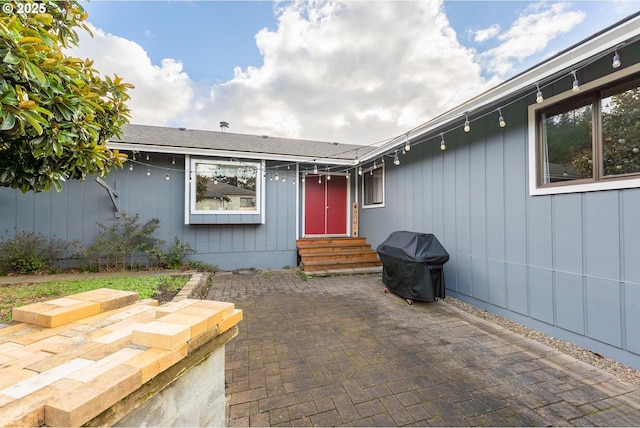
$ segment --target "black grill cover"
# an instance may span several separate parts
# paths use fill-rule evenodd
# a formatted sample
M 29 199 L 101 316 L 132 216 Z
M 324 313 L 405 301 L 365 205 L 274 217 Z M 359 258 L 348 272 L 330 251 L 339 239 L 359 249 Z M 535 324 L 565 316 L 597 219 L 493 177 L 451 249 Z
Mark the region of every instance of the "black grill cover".
M 449 259 L 449 255 L 435 236 L 431 234 L 403 231 L 397 231 L 390 234 L 388 238 L 377 247 L 377 252 L 383 264 L 383 273 L 382 280 L 384 285 L 391 291 L 407 299 L 426 301 L 434 301 L 438 298 L 445 298 L 445 282 L 443 266 Z

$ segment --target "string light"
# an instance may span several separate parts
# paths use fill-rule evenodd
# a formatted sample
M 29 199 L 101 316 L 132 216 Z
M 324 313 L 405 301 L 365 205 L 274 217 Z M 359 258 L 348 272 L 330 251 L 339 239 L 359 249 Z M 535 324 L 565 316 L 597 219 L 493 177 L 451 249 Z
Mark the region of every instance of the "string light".
M 279 181 L 280 177 L 279 179 L 279 175 L 277 171 L 275 175 L 275 180 L 278 181 Z
M 506 122 L 505 121 L 501 111 L 501 108 L 498 108 L 499 116 L 499 126 L 502 128 L 506 126 Z
M 408 135 L 409 134 L 405 135 L 406 141 L 405 139 L 405 144 L 404 149 L 406 152 L 410 151 L 411 147 L 409 137 L 408 139 Z
M 318 184 L 321 184 L 322 183 L 321 178 L 321 176 L 318 176 Z
M 580 90 L 579 85 L 579 83 L 576 75 L 576 71 L 574 70 L 570 72 L 572 74 L 574 78 L 573 82 L 572 89 L 573 92 L 577 92 Z
M 168 181 L 170 180 L 170 175 L 171 174 L 167 173 L 165 178 L 167 182 Z
M 384 164 L 386 156 L 393 157 L 394 165 L 400 165 L 400 160 L 398 156 L 398 151 L 404 154 L 411 150 L 412 143 L 409 138 L 410 132 L 414 132 L 421 129 L 422 125 L 403 135 L 403 143 L 401 147 L 392 148 L 385 153 L 383 152 L 373 163 L 373 169 L 377 168 L 377 160 Z M 573 76 L 572 89 L 575 93 L 580 91 L 580 83 L 577 77 L 577 72 L 603 58 L 611 54 L 610 50 L 600 54 L 588 62 L 580 63 L 577 69 L 569 71 L 569 76 Z M 566 78 L 567 74 L 556 75 L 545 77 L 546 83 L 542 84 L 539 82 L 534 83 L 536 90 L 536 102 L 540 103 L 544 102 L 544 98 L 542 89 Z M 356 149 L 352 164 L 358 167 L 353 167 L 355 174 L 361 175 L 363 174 L 361 165 L 362 161 L 359 157 L 358 149 Z M 619 68 L 622 64 L 618 50 L 624 43 L 616 46 L 613 56 L 612 65 L 613 68 Z M 129 170 L 133 172 L 137 155 L 145 155 L 147 161 L 150 159 L 150 154 L 132 150 L 132 162 L 129 166 Z M 446 148 L 444 134 L 454 130 L 456 127 L 440 132 L 441 140 L 440 148 L 443 152 Z M 469 110 L 463 113 L 465 117 L 464 126 L 464 132 L 470 132 Z M 506 127 L 506 123 L 501 108 L 496 108 L 499 115 L 499 127 Z M 530 93 L 523 93 L 520 97 L 506 105 L 500 106 L 504 107 L 516 101 L 524 99 L 530 96 Z M 313 159 L 313 173 L 318 175 L 318 170 L 317 159 Z M 414 140 L 413 145 L 426 142 L 432 138 L 438 138 L 434 135 L 423 140 L 417 141 Z M 298 178 L 305 183 L 305 176 L 309 174 L 308 170 L 299 177 L 294 177 L 293 183 Z M 492 113 L 489 111 L 475 118 L 474 121 L 485 117 Z M 398 137 L 386 140 L 385 143 L 392 143 Z M 327 165 L 327 180 L 332 178 Z M 139 162 L 143 166 L 158 168 L 157 166 L 149 165 Z M 272 168 L 264 168 L 265 171 L 263 177 L 267 177 L 267 171 Z M 346 178 L 349 178 L 349 167 L 346 171 Z M 171 160 L 172 165 L 175 165 L 175 156 Z M 147 176 L 151 175 L 149 167 L 147 170 Z M 189 178 L 189 182 L 192 182 L 192 177 L 190 172 Z M 365 156 L 364 161 L 370 161 Z M 321 176 L 319 176 L 319 183 L 321 183 Z M 311 159 L 305 162 L 310 163 Z
M 536 96 L 536 102 L 538 103 L 542 103 L 544 100 L 542 92 L 537 82 L 536 84 L 537 91 Z
M 305 174 L 303 174 L 301 180 L 303 184 L 304 182 L 305 184 L 306 180 Z
M 612 63 L 612 67 L 616 69 L 620 67 L 621 65 L 621 60 L 617 49 L 616 48 L 613 58 Z
M 172 164 L 175 165 L 176 161 L 175 162 L 175 157 L 173 157 L 172 160 Z

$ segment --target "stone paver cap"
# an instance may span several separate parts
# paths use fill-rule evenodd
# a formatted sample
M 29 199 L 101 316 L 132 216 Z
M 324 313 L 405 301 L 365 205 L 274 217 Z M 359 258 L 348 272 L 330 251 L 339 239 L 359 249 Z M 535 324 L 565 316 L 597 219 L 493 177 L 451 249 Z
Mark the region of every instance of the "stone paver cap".
M 186 357 L 203 342 L 203 337 L 212 338 L 234 327 L 242 318 L 242 312 L 229 303 L 188 299 L 159 306 L 152 300 L 139 302 L 137 293 L 103 288 L 45 302 L 32 304 L 13 309 L 13 322 L 0 325 L 0 426 L 78 426 L 84 424 L 139 388 L 148 381 Z

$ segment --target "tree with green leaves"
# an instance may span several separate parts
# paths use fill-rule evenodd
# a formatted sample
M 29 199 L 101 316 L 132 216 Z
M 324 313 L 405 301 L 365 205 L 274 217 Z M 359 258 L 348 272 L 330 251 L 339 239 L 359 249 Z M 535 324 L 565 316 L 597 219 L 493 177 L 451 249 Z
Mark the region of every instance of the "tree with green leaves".
M 0 186 L 35 192 L 48 191 L 53 187 L 60 192 L 65 179 L 84 179 L 89 175 L 105 176 L 112 168 L 122 167 L 127 155 L 106 148 L 106 144 L 112 136 L 119 136 L 124 124 L 129 121 L 129 110 L 125 104 L 129 97 L 127 90 L 134 87 L 118 77 L 101 77 L 90 59 L 79 59 L 64 54 L 63 50 L 78 45 L 79 39 L 76 28 L 91 32 L 84 22 L 88 15 L 77 0 L 71 0 L 37 3 L 32 0 L 22 0 L 18 2 L 5 2 L 0 13 Z

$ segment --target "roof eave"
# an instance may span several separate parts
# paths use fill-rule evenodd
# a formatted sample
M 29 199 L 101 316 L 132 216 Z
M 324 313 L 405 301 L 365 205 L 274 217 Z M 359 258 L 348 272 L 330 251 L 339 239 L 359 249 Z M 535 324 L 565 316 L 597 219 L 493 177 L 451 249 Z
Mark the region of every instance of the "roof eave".
M 254 152 L 191 148 L 131 143 L 115 142 L 111 141 L 107 145 L 110 149 L 114 149 L 141 152 L 150 152 L 180 155 L 202 156 L 232 158 L 244 158 L 261 160 L 291 162 L 300 163 L 318 163 L 323 164 L 344 166 L 353 164 L 353 160 L 347 159 L 339 159 L 327 157 L 313 157 Z

